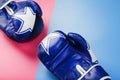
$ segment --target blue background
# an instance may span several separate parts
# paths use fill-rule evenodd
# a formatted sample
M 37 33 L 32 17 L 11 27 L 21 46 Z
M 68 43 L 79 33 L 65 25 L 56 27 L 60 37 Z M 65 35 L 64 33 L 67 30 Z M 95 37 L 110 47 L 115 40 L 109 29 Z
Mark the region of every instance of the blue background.
M 52 18 L 51 23 L 49 27 L 49 33 L 55 30 L 61 30 L 67 33 L 70 32 L 75 32 L 81 34 L 90 44 L 92 48 L 94 53 L 98 59 L 102 67 L 109 73 L 112 78 L 112 80 L 120 80 L 120 74 L 119 76 L 120 68 L 120 0 L 56 0 L 56 2 Z M 39 80 L 56 80 L 52 74 L 46 70 L 47 69 L 40 64 L 38 72 L 36 79 Z

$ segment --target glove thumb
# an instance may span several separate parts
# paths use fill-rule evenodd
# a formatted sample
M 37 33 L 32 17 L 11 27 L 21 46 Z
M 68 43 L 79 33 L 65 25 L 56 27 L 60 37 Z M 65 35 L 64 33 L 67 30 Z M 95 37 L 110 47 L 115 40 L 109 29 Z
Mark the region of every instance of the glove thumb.
M 72 42 L 73 46 L 74 45 L 76 49 L 81 50 L 87 50 L 87 49 L 89 46 L 84 38 L 80 35 L 76 33 L 68 33 L 68 35 L 67 36 L 69 41 Z

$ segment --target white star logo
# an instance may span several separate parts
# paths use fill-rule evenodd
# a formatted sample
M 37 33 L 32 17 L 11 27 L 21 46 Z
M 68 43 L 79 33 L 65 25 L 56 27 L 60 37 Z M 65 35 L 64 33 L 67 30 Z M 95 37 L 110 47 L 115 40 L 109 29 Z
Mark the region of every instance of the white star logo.
M 58 38 L 59 40 L 60 37 L 65 39 L 65 36 L 57 32 L 53 32 L 55 33 L 51 33 L 45 38 L 44 38 L 41 44 L 47 54 L 49 55 L 50 42 L 51 41 Z M 54 45 L 54 43 L 50 44 L 53 45 Z
M 25 13 L 18 13 L 14 14 L 14 18 L 15 18 L 21 21 L 22 22 L 20 26 L 20 27 L 16 33 L 17 34 L 23 34 L 29 31 L 32 32 L 32 30 L 33 30 L 36 17 L 36 13 L 34 13 L 34 11 L 29 7 L 25 7 L 24 12 Z

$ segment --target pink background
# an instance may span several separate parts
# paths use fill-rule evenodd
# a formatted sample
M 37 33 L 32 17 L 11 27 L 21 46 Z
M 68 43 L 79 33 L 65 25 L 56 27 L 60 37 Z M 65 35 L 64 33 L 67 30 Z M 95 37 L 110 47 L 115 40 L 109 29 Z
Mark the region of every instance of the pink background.
M 42 8 L 43 14 L 42 19 L 43 17 L 44 24 L 44 28 L 42 32 L 38 37 L 31 41 L 23 43 L 19 43 L 12 40 L 5 35 L 7 34 L 4 34 L 0 29 L 0 80 L 35 80 L 38 68 L 38 65 L 40 61 L 39 60 L 36 54 L 37 54 L 37 48 L 40 42 L 46 35 L 48 30 L 48 26 L 49 26 L 52 13 L 55 1 L 56 0 L 35 0 L 40 6 Z

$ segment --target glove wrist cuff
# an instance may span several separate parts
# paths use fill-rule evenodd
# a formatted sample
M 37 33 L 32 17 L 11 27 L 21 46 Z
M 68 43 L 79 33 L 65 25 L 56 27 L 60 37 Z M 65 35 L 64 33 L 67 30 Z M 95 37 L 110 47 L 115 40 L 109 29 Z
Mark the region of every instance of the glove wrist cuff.
M 78 80 L 111 80 L 111 78 L 99 64 L 96 64 L 94 65 L 87 70 Z

